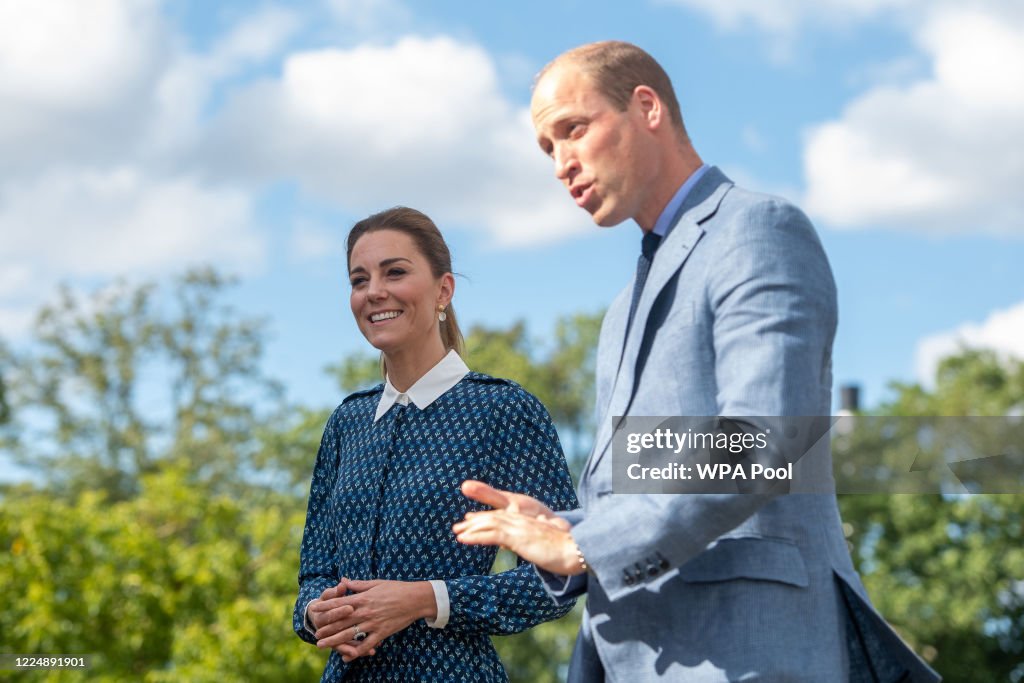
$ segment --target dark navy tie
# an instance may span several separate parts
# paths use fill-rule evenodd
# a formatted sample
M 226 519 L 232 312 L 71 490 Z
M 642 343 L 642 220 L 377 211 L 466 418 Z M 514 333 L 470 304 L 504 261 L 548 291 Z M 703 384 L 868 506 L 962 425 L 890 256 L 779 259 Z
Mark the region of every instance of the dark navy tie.
M 626 329 L 627 338 L 643 288 L 647 278 L 653 259 L 662 237 L 651 231 L 644 234 L 641 245 L 641 253 L 637 265 L 636 275 Z

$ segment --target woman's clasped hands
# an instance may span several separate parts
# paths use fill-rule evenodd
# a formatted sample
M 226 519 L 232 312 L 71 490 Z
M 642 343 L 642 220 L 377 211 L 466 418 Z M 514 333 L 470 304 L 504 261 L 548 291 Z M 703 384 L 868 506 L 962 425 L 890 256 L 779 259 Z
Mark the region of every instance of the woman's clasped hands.
M 419 618 L 435 619 L 437 610 L 433 589 L 427 581 L 402 581 L 380 580 L 360 581 L 343 578 L 336 586 L 327 589 L 307 606 L 309 619 L 316 628 L 317 647 L 334 649 L 347 662 L 363 656 L 375 654 L 378 646 L 388 637 L 404 629 Z

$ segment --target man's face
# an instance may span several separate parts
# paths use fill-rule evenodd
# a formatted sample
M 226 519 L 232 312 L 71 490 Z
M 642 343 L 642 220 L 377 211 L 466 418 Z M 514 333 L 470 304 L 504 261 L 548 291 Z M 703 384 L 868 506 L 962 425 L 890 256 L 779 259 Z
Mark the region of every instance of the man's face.
M 555 174 L 566 186 L 577 205 L 589 212 L 599 226 L 613 226 L 628 218 L 635 218 L 644 206 L 646 192 L 656 168 L 645 130 L 645 120 L 638 104 L 634 101 L 622 112 L 592 85 L 589 78 L 572 62 L 556 65 L 543 76 L 535 88 L 531 105 L 531 114 L 540 147 L 555 162 Z

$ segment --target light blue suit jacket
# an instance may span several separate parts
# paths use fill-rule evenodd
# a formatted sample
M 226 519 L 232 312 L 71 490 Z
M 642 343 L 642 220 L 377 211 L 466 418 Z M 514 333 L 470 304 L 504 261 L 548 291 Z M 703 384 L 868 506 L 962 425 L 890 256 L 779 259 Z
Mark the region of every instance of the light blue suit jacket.
M 829 264 L 811 224 L 800 211 L 783 200 L 738 189 L 716 168 L 711 168 L 687 196 L 676 224 L 656 253 L 627 338 L 626 327 L 632 284 L 610 306 L 602 326 L 597 356 L 597 438 L 579 485 L 582 509 L 567 515 L 592 573 L 569 579 L 540 572 L 555 599 L 587 592 L 587 608 L 570 672 L 570 681 L 690 681 L 704 683 L 735 681 L 839 683 L 846 681 L 935 681 L 939 678 L 904 645 L 870 606 L 846 548 L 834 494 L 751 495 L 750 494 L 613 495 L 611 442 L 614 416 L 828 416 L 831 403 L 831 351 L 836 323 L 836 292 Z M 867 643 L 854 653 L 847 639 L 856 637 Z M 829 484 L 831 462 L 826 448 L 823 455 Z

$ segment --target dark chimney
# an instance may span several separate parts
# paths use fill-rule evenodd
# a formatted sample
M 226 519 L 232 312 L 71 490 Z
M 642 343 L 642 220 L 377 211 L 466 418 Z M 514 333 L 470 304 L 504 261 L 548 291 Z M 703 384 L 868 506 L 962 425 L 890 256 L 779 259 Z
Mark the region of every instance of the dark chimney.
M 860 410 L 860 401 L 859 399 L 860 389 L 859 385 L 853 384 L 848 384 L 840 387 L 840 406 L 842 411 L 846 411 L 854 413 Z

